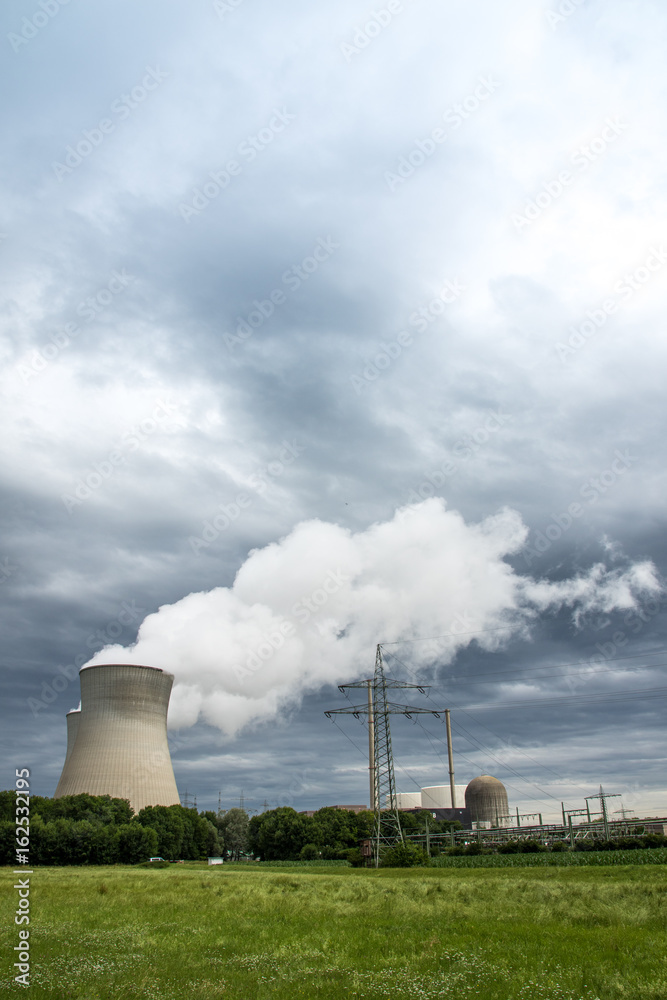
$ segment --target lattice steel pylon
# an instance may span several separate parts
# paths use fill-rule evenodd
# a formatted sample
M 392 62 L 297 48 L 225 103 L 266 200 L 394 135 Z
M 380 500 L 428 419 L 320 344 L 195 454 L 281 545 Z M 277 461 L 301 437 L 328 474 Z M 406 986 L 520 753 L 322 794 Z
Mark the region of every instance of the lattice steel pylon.
M 339 690 L 344 693 L 347 689 L 368 689 L 368 705 L 329 710 L 324 713 L 329 718 L 337 714 L 352 714 L 357 718 L 367 714 L 369 722 L 369 768 L 371 807 L 374 813 L 373 854 L 375 867 L 379 866 L 382 849 L 404 841 L 397 802 L 389 714 L 402 714 L 409 718 L 414 714 L 429 714 L 439 718 L 445 710 L 434 710 L 396 704 L 387 700 L 387 691 L 391 689 L 417 689 L 424 695 L 428 686 L 412 684 L 385 678 L 381 646 L 377 644 L 374 679 L 339 685 Z

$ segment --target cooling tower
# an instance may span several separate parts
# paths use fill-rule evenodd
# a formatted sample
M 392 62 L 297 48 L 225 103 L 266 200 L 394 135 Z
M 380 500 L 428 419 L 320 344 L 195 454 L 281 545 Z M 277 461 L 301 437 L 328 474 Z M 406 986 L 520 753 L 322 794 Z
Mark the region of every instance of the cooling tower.
M 81 714 L 80 709 L 76 709 L 69 712 L 66 717 L 67 725 L 67 746 L 65 764 L 69 759 L 76 740 Z
M 448 783 L 447 785 L 428 786 L 421 789 L 421 807 L 428 810 L 437 809 L 452 809 L 451 794 L 451 788 Z M 456 807 L 460 809 L 464 808 L 465 786 L 461 785 L 455 785 L 456 799 Z
M 472 821 L 487 821 L 494 825 L 506 825 L 509 811 L 507 792 L 503 784 L 497 779 L 488 775 L 483 775 L 472 780 L 465 789 L 465 803 Z
M 112 664 L 81 668 L 80 672 L 81 692 L 81 711 L 68 713 L 68 749 L 63 771 L 54 797 L 84 793 L 128 799 L 135 812 L 148 805 L 172 805 L 180 802 L 174 777 L 167 740 L 166 720 L 173 675 L 158 668 L 137 665 Z

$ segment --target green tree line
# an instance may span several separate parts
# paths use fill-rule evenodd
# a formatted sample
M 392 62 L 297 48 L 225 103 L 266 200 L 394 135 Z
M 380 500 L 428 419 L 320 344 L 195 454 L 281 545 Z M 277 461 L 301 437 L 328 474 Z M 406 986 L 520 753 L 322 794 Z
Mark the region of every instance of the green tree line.
M 248 839 L 249 850 L 262 860 L 348 860 L 355 864 L 361 863 L 360 842 L 372 836 L 374 814 L 368 810 L 358 813 L 329 807 L 325 807 L 308 816 L 289 807 L 280 807 L 251 818 L 249 822 Z M 431 833 L 441 833 L 462 826 L 457 822 L 435 822 L 429 813 L 425 811 L 416 814 L 404 813 L 401 817 L 401 823 L 406 835 L 425 833 L 427 822 Z
M 33 795 L 30 800 L 30 863 L 35 865 L 134 864 L 145 861 L 152 856 L 160 856 L 168 860 L 194 860 L 222 853 L 223 845 L 218 827 L 203 815 L 179 805 L 146 807 L 135 816 L 127 800 L 82 794 L 55 799 Z M 15 791 L 2 791 L 0 795 L 0 864 L 15 864 Z
M 127 800 L 82 794 L 53 799 L 33 795 L 30 801 L 30 863 L 35 865 L 136 864 L 155 856 L 170 860 L 196 860 L 219 855 L 228 860 L 238 860 L 249 855 L 262 860 L 348 860 L 355 864 L 361 864 L 360 842 L 372 836 L 374 817 L 371 811 L 356 813 L 326 806 L 310 816 L 296 812 L 292 807 L 280 807 L 250 818 L 244 809 L 233 808 L 219 815 L 211 811 L 201 812 L 178 805 L 145 807 L 135 816 Z M 10 865 L 15 863 L 15 791 L 0 792 L 0 864 Z M 431 833 L 441 833 L 460 823 L 435 822 L 428 812 L 402 815 L 402 826 L 407 835 L 424 833 L 428 822 Z

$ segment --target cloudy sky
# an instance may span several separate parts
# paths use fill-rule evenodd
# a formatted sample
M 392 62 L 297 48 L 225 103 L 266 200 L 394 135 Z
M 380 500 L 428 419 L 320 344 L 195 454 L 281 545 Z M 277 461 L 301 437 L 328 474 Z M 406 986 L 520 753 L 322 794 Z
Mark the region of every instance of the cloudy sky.
M 65 755 L 65 713 L 79 702 L 77 669 L 89 660 L 160 665 L 176 674 L 170 717 L 176 782 L 203 806 L 279 803 L 305 808 L 368 801 L 366 730 L 353 716 L 328 722 L 322 711 L 347 704 L 335 685 L 370 676 L 380 641 L 392 676 L 433 685 L 424 706 L 452 708 L 458 783 L 487 771 L 507 783 L 511 807 L 551 815 L 578 806 L 602 784 L 638 814 L 667 814 L 665 760 L 664 325 L 667 254 L 664 120 L 667 11 L 655 0 L 630 7 L 619 0 L 392 0 L 388 3 L 222 0 L 95 3 L 14 0 L 2 9 L 4 150 L 1 162 L 2 434 L 3 788 L 13 784 L 14 767 L 31 766 L 35 793 L 53 795 Z M 405 792 L 447 780 L 441 721 L 394 721 L 397 785 Z

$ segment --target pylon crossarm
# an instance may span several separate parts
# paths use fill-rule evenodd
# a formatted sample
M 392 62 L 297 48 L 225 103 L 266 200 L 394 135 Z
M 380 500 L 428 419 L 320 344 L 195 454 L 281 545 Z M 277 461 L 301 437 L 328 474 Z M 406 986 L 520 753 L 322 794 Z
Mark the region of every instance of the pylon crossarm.
M 423 694 L 432 687 L 429 685 L 420 685 L 384 678 L 384 685 L 386 688 L 409 689 L 419 690 Z M 353 682 L 346 684 L 338 685 L 338 689 L 343 692 L 347 689 L 361 689 L 367 687 L 369 681 L 362 681 L 358 682 Z
M 387 712 L 390 714 L 400 714 L 408 716 L 415 714 L 425 714 L 434 715 L 437 717 L 444 713 L 445 709 L 429 709 L 398 704 L 390 702 L 387 702 Z
M 332 715 L 337 714 L 345 714 L 358 716 L 364 714 L 368 714 L 368 708 L 365 704 L 364 706 L 352 706 L 348 708 L 335 709 L 326 711 L 324 713 L 327 718 L 331 718 Z

